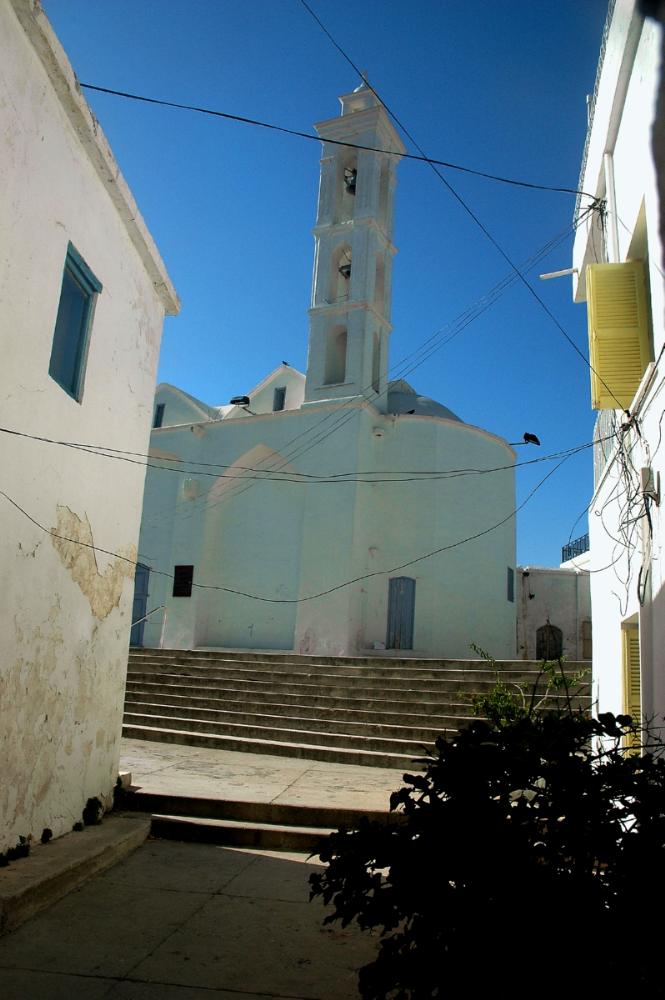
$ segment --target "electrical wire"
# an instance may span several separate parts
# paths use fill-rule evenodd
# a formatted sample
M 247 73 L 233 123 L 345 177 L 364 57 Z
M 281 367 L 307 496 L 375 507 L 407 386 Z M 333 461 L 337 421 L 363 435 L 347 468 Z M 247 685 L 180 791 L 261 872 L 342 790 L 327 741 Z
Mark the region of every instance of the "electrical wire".
M 438 165 L 429 159 L 416 139 L 400 119 L 383 100 L 376 90 L 369 82 L 355 63 L 339 44 L 305 0 L 300 0 L 301 4 L 316 22 L 345 60 L 365 83 L 385 109 L 389 115 L 428 163 L 434 173 L 514 272 L 518 279 L 556 327 L 564 338 L 585 364 L 594 374 L 617 403 L 618 408 L 624 409 L 611 389 L 605 382 L 557 318 L 501 245 L 465 200 L 441 172 Z M 598 200 L 589 195 L 584 195 L 592 198 L 594 205 L 598 204 Z
M 223 111 L 154 98 L 83 82 L 78 83 L 82 89 L 144 103 L 198 113 L 269 130 L 317 142 L 322 141 L 318 135 Z M 328 143 L 364 151 L 383 153 L 405 159 L 443 167 L 512 186 L 542 191 L 592 197 L 582 191 L 573 188 L 549 185 L 509 178 L 455 163 L 431 158 L 423 154 L 419 155 L 364 145 L 331 138 L 324 140 Z
M 391 371 L 391 377 L 408 375 L 428 359 L 435 351 L 449 343 L 481 314 L 487 310 L 505 290 L 517 281 L 517 276 L 510 271 L 499 283 L 449 324 L 433 334 L 420 346 L 399 362 L 396 371 Z M 270 464 L 260 471 L 277 471 L 315 447 L 356 417 L 358 409 L 350 410 L 346 403 L 333 406 L 313 427 L 307 427 L 288 442 L 277 457 L 265 460 Z M 585 213 L 582 213 L 574 225 L 570 225 L 546 243 L 543 247 L 524 262 L 523 268 L 532 268 L 585 220 Z M 199 511 L 217 505 L 243 493 L 253 485 L 249 481 L 245 488 L 227 492 L 213 504 L 205 497 L 194 507 L 190 506 L 182 518 L 191 519 Z M 161 516 L 170 517 L 170 509 L 154 513 L 150 523 L 154 525 Z M 389 383 L 377 397 L 373 392 L 368 402 L 374 402 L 387 394 L 390 388 Z M 447 330 L 451 331 L 444 341 L 436 343 L 436 339 Z M 176 503 L 176 514 L 185 507 L 185 503 Z M 321 427 L 330 421 L 334 421 L 324 432 Z M 363 388 L 363 394 L 372 389 L 369 385 Z M 295 443 L 304 438 L 303 443 L 294 448 Z M 587 214 L 594 212 L 590 207 Z M 409 365 L 409 359 L 416 359 Z M 249 478 L 240 475 L 238 479 Z
M 393 484 L 436 481 L 472 475 L 482 475 L 502 472 L 572 456 L 593 447 L 600 438 L 553 453 L 505 465 L 486 468 L 470 468 L 431 470 L 411 470 L 399 471 L 381 470 L 352 473 L 334 473 L 327 477 L 308 474 L 295 474 L 298 478 L 288 479 L 280 476 L 228 477 L 229 479 L 246 478 L 262 481 L 284 482 L 307 486 L 357 484 Z M 0 433 L 48 444 L 65 447 L 99 457 L 126 462 L 159 471 L 170 472 L 183 476 L 190 475 L 218 479 L 227 477 L 209 469 L 232 469 L 236 466 L 192 462 L 192 466 L 204 465 L 205 469 L 183 466 L 164 466 L 149 461 L 150 454 L 130 452 L 101 445 L 92 445 L 49 438 L 0 426 Z M 386 477 L 392 475 L 404 478 L 364 478 L 372 476 Z M 180 464 L 180 459 L 159 459 Z M 262 470 L 241 467 L 248 471 L 261 472 Z
M 548 471 L 522 502 L 507 515 L 491 526 L 473 534 L 420 555 L 388 569 L 371 571 L 340 583 L 316 593 L 298 598 L 272 598 L 218 585 L 196 583 L 192 582 L 192 587 L 201 590 L 223 592 L 270 604 L 300 604 L 321 598 L 359 582 L 376 577 L 389 575 L 476 540 L 494 531 L 514 518 L 529 502 L 538 491 L 558 470 L 571 456 L 567 455 L 560 460 L 554 468 Z M 136 567 L 139 563 L 138 559 L 134 560 L 104 548 L 63 535 L 43 525 L 14 499 L 1 489 L 0 495 L 42 532 L 60 540 L 84 547 L 124 561 Z M 151 567 L 151 573 L 173 580 L 174 574 Z

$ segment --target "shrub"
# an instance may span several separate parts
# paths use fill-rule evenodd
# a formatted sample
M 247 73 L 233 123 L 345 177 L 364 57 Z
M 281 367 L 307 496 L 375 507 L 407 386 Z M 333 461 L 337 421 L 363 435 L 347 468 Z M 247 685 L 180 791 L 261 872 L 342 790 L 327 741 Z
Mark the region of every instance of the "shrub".
M 605 714 L 596 719 L 570 711 L 564 714 L 534 713 L 499 723 L 478 720 L 451 739 L 440 738 L 423 774 L 404 775 L 405 786 L 391 796 L 391 809 L 404 812 L 404 823 L 388 826 L 364 821 L 358 830 L 333 832 L 319 853 L 327 868 L 311 877 L 311 893 L 333 907 L 325 922 L 337 920 L 380 932 L 377 959 L 360 971 L 359 988 L 364 998 L 430 998 L 464 987 L 474 997 L 489 989 L 513 996 L 546 996 L 564 989 L 634 989 L 637 984 L 661 987 L 662 971 L 658 947 L 665 868 L 665 766 L 660 745 L 651 743 L 642 757 L 627 748 L 627 739 L 638 733 L 628 717 Z

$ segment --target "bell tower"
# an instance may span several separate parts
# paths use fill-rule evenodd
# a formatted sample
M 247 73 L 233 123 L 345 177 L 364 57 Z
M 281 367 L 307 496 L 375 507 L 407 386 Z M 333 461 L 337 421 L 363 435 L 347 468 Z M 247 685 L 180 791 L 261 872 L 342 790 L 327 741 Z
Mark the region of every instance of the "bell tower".
M 396 251 L 392 241 L 394 192 L 398 159 L 406 151 L 385 110 L 365 81 L 353 92 L 341 97 L 342 115 L 315 125 L 323 144 L 317 218 L 314 230 L 315 252 L 310 318 L 309 348 L 304 405 L 330 399 L 344 401 L 363 396 L 385 411 L 390 319 L 392 258 Z

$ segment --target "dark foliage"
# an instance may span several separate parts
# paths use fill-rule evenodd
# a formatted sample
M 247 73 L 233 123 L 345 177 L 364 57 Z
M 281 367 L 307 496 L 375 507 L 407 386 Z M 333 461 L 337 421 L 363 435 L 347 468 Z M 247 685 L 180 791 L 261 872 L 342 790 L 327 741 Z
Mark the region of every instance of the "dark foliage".
M 82 820 L 85 826 L 101 824 L 103 815 L 103 806 L 99 798 L 95 797 L 91 797 L 87 801 L 82 814 Z
M 648 984 L 659 996 L 665 982 L 657 939 L 660 934 L 665 883 L 665 762 L 653 743 L 643 757 L 625 748 L 626 738 L 636 733 L 629 717 L 602 715 L 596 720 L 572 711 L 562 715 L 534 714 L 499 723 L 477 721 L 450 740 L 440 739 L 424 773 L 405 776 L 406 786 L 391 796 L 391 808 L 404 812 L 404 824 L 387 826 L 367 822 L 356 831 L 332 833 L 319 854 L 327 869 L 311 877 L 311 893 L 334 907 L 325 922 L 337 920 L 380 932 L 378 958 L 360 973 L 360 991 L 365 998 L 430 998 L 463 988 L 473 997 L 486 990 L 511 996 L 548 996 L 567 988 L 575 995 L 604 985 L 614 991 Z
M 19 842 L 12 848 L 7 849 L 7 851 L 0 853 L 0 867 L 7 867 L 11 862 L 28 856 L 30 852 L 30 839 L 20 835 Z

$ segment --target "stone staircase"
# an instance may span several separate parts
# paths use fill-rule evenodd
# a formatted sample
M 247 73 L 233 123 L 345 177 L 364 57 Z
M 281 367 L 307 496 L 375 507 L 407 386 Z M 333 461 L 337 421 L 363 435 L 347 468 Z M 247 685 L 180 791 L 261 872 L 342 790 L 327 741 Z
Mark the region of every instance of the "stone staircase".
M 412 768 L 414 759 L 423 758 L 439 734 L 451 734 L 474 718 L 473 699 L 492 690 L 498 675 L 485 661 L 373 657 L 344 658 L 255 651 L 197 650 L 193 651 L 135 648 L 130 649 L 123 733 L 126 737 L 240 751 L 382 767 Z M 508 661 L 499 664 L 501 679 L 529 696 L 540 675 L 538 690 L 544 694 L 545 685 L 538 662 Z M 575 689 L 575 705 L 589 707 L 591 687 L 587 683 Z M 568 673 L 588 668 L 588 664 L 568 664 Z M 555 708 L 563 696 L 549 695 L 548 706 Z

